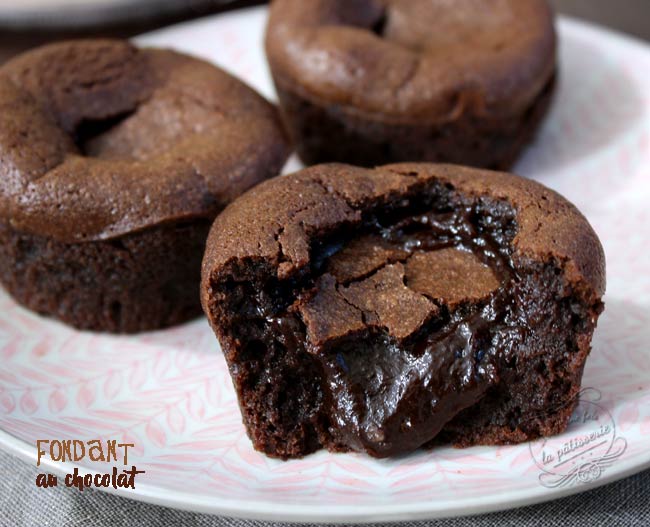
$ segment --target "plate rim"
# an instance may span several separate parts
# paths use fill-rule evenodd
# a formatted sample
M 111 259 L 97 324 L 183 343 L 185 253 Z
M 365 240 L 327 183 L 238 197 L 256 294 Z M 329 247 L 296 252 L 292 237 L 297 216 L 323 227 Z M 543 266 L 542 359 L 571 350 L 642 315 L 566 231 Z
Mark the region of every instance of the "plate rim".
M 610 469 L 603 477 L 589 483 L 549 489 L 540 485 L 537 493 L 529 488 L 509 493 L 506 504 L 497 500 L 491 495 L 483 499 L 469 498 L 467 504 L 461 499 L 438 501 L 433 500 L 404 505 L 342 505 L 328 510 L 326 519 L 317 505 L 293 504 L 289 503 L 275 504 L 270 501 L 233 499 L 166 489 L 154 485 L 138 484 L 135 490 L 104 488 L 98 489 L 110 494 L 150 504 L 192 512 L 244 519 L 306 523 L 327 521 L 336 524 L 423 520 L 470 516 L 514 509 L 529 505 L 540 504 L 594 489 L 633 475 L 650 467 L 650 450 L 642 464 L 636 458 L 617 462 L 618 471 Z M 21 459 L 35 464 L 36 458 L 35 449 L 26 442 L 0 429 L 0 449 Z M 64 475 L 77 468 L 82 475 L 101 473 L 73 462 L 57 463 L 48 458 L 41 461 L 41 472 L 48 471 L 60 476 Z
M 338 505 L 329 509 L 325 515 L 317 504 L 300 504 L 288 502 L 277 504 L 270 500 L 247 500 L 224 498 L 217 495 L 200 494 L 168 489 L 156 485 L 143 483 L 137 485 L 136 490 L 104 488 L 99 490 L 122 497 L 150 504 L 199 513 L 204 513 L 234 518 L 305 523 L 326 521 L 335 524 L 422 520 L 469 516 L 513 509 L 529 505 L 539 504 L 574 495 L 612 483 L 650 468 L 650 450 L 628 459 L 620 460 L 601 477 L 588 483 L 550 489 L 543 486 L 512 490 L 505 494 L 490 494 L 483 498 L 459 498 L 443 500 L 420 500 L 412 504 Z M 586 21 L 563 15 L 557 17 L 557 26 L 570 31 L 574 29 L 641 49 L 650 54 L 650 45 L 639 38 Z M 25 461 L 36 464 L 36 448 L 27 442 L 0 428 L 0 449 Z M 166 31 L 227 16 L 244 16 L 254 11 L 265 10 L 268 6 L 255 6 L 223 14 L 217 14 L 173 25 L 135 37 L 136 41 Z M 95 474 L 99 472 L 72 462 L 55 463 L 48 458 L 41 461 L 42 471 L 48 471 L 61 476 L 78 467 L 80 474 Z

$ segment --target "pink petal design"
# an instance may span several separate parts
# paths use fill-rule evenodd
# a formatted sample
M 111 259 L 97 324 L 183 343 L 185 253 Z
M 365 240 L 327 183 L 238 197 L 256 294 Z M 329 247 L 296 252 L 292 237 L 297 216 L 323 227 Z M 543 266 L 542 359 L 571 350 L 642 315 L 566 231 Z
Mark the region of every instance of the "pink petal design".
M 95 389 L 89 384 L 87 383 L 82 385 L 79 389 L 77 396 L 77 403 L 80 407 L 85 408 L 90 407 L 93 403 L 95 399 Z
M 219 405 L 221 398 L 221 391 L 219 383 L 214 377 L 210 377 L 205 380 L 205 392 L 208 403 L 217 406 Z
M 140 438 L 129 431 L 124 431 L 122 435 L 122 443 L 126 444 L 130 444 L 135 445 L 129 449 L 129 456 L 134 455 L 140 458 L 144 456 L 145 451 L 144 446 L 144 442 Z
M 35 412 L 38 408 L 38 404 L 31 391 L 32 390 L 27 390 L 20 399 L 20 407 L 23 412 L 27 414 L 31 414 Z
M 163 351 L 156 354 L 155 361 L 153 367 L 153 373 L 156 378 L 161 378 L 165 376 L 169 370 L 171 363 L 169 355 L 164 349 Z
M 618 426 L 622 431 L 626 431 L 630 428 L 638 424 L 639 420 L 639 408 L 638 403 L 630 403 L 619 412 L 615 419 L 617 428 Z
M 67 403 L 67 398 L 65 393 L 61 388 L 56 388 L 50 395 L 48 401 L 48 407 L 52 413 L 58 413 L 62 411 L 66 407 Z
M 31 353 L 37 358 L 45 356 L 51 349 L 51 336 L 47 335 L 43 335 L 42 339 L 37 345 L 33 347 Z
M 84 429 L 91 432 L 104 429 L 106 428 L 106 420 L 88 418 L 86 417 L 72 417 L 61 417 L 67 422 L 81 430 Z
M 122 383 L 122 376 L 120 372 L 115 370 L 111 370 L 104 383 L 103 391 L 104 395 L 107 399 L 114 399 L 120 390 Z
M 146 363 L 142 361 L 139 361 L 135 363 L 129 376 L 129 383 L 130 387 L 134 390 L 139 390 L 146 381 L 147 377 L 147 367 Z
M 378 475 L 376 471 L 369 467 L 367 463 L 363 462 L 364 461 L 358 462 L 353 460 L 345 459 L 341 458 L 334 461 L 336 465 L 350 473 L 366 476 L 372 477 L 376 477 Z
M 118 422 L 122 424 L 126 424 L 132 421 L 139 421 L 139 416 L 133 414 L 128 412 L 123 411 L 105 410 L 90 410 L 90 413 L 95 416 L 100 418 L 104 418 L 108 421 Z
M 205 405 L 202 398 L 196 393 L 193 390 L 189 395 L 186 404 L 187 412 L 194 420 L 199 421 L 203 420 L 205 413 Z
M 13 341 L 7 342 L 3 348 L 0 351 L 4 360 L 8 360 L 19 350 L 18 341 L 14 339 Z
M 31 365 L 34 367 L 28 368 L 23 367 L 21 368 L 17 368 L 17 371 L 25 378 L 36 383 L 47 384 L 51 382 L 51 377 L 41 372 L 37 363 Z
M 0 370 L 0 381 L 6 382 L 15 385 L 19 385 L 18 377 L 15 375 L 7 371 L 4 371 Z
M 206 456 L 201 454 L 185 454 L 176 453 L 172 454 L 157 456 L 157 460 L 158 459 L 173 461 L 181 463 L 206 462 Z
M 640 429 L 641 433 L 642 434 L 646 436 L 650 436 L 650 415 L 646 416 L 646 417 L 641 425 Z
M 167 423 L 172 432 L 179 434 L 183 433 L 185 426 L 185 417 L 176 406 L 170 406 L 167 411 Z
M 206 439 L 208 440 L 213 439 L 219 437 L 223 430 L 221 426 L 217 425 L 213 425 L 194 430 L 192 437 L 198 440 L 202 440 Z
M 0 408 L 3 412 L 8 414 L 13 412 L 16 406 L 15 400 L 11 393 L 2 393 L 0 396 Z
M 175 446 L 180 449 L 194 450 L 196 451 L 203 450 L 207 451 L 212 450 L 220 446 L 227 446 L 231 443 L 225 441 L 221 442 L 215 438 L 214 440 L 206 441 L 194 441 L 182 443 Z
M 520 450 L 522 451 L 517 455 L 514 458 L 510 464 L 510 468 L 520 468 L 523 466 L 527 467 L 531 465 L 535 466 L 535 462 L 533 457 L 528 448 Z
M 160 448 L 164 447 L 166 443 L 166 434 L 164 430 L 155 420 L 152 420 L 147 423 L 145 430 L 147 436 L 151 441 L 154 445 Z

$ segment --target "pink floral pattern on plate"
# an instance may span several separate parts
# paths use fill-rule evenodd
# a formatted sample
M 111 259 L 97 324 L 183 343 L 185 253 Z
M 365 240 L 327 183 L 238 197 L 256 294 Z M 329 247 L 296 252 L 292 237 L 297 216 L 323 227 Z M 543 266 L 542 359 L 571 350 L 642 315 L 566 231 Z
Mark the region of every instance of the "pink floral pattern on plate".
M 19 308 L 5 293 L 0 293 L 0 444 L 32 457 L 36 438 L 120 439 L 136 444 L 134 463 L 147 474 L 128 496 L 168 505 L 225 514 L 273 519 L 344 521 L 427 517 L 483 511 L 548 499 L 619 477 L 650 464 L 650 346 L 650 128 L 650 49 L 636 42 L 565 19 L 559 23 L 561 68 L 559 89 L 554 107 L 536 142 L 516 168 L 519 173 L 538 180 L 564 194 L 582 210 L 601 237 L 608 257 L 607 309 L 601 319 L 584 377 L 584 386 L 597 389 L 602 396 L 598 404 L 610 415 L 627 447 L 597 480 L 554 488 L 543 487 L 533 445 L 457 450 L 445 447 L 396 459 L 378 461 L 358 454 L 332 455 L 321 452 L 298 461 L 284 462 L 268 459 L 254 451 L 245 435 L 224 359 L 206 321 L 200 320 L 169 330 L 128 337 L 78 332 Z M 143 37 L 141 43 L 173 47 L 213 60 L 238 75 L 272 99 L 274 95 L 261 48 L 265 10 L 259 8 L 185 24 Z M 582 434 L 584 425 L 575 422 L 559 441 Z

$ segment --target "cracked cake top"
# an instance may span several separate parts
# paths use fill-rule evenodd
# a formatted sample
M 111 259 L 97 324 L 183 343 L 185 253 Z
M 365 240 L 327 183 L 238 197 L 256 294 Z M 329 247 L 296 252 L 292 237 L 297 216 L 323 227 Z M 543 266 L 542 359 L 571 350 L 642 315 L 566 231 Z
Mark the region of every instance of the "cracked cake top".
M 212 284 L 223 283 L 230 277 L 298 283 L 310 275 L 309 286 L 295 287 L 298 295 L 287 309 L 298 312 L 304 322 L 312 349 L 316 350 L 332 340 L 376 325 L 398 340 L 406 339 L 441 308 L 454 309 L 461 304 L 485 298 L 500 286 L 508 270 L 495 257 L 489 260 L 441 235 L 433 238 L 411 233 L 414 223 L 434 230 L 439 223 L 452 233 L 471 228 L 471 221 L 450 216 L 462 209 L 468 215 L 467 204 L 490 201 L 496 212 L 484 215 L 482 222 L 511 221 L 514 230 L 503 245 L 514 265 L 524 261 L 555 262 L 562 270 L 568 283 L 588 299 L 602 296 L 605 286 L 603 249 L 589 224 L 576 208 L 558 194 L 533 181 L 507 174 L 455 166 L 407 163 L 368 169 L 336 164 L 321 165 L 263 183 L 240 197 L 219 216 L 211 230 L 204 259 L 202 298 L 207 313 L 216 306 Z M 476 232 L 466 232 L 462 235 L 489 255 L 490 249 Z M 434 201 L 442 192 L 449 203 L 457 203 L 456 210 L 435 210 Z M 367 231 L 367 226 L 381 224 L 381 214 L 396 216 L 391 227 Z M 409 210 L 410 217 L 399 222 L 401 210 Z

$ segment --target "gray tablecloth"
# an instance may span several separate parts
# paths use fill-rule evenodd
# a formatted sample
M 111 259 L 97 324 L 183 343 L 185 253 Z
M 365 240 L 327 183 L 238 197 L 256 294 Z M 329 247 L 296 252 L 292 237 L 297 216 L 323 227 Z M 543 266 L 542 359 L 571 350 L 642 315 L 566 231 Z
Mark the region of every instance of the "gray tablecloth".
M 47 526 L 84 527 L 108 526 L 113 527 L 137 526 L 142 527 L 192 526 L 209 527 L 270 527 L 282 524 L 225 518 L 184 512 L 153 506 L 114 496 L 95 490 L 79 491 L 62 487 L 35 491 L 34 484 L 37 468 L 0 451 L 0 527 L 43 527 Z M 585 526 L 650 525 L 650 470 L 597 489 L 549 503 L 480 516 L 424 522 L 410 522 L 399 524 L 405 527 L 423 526 L 441 527 L 490 526 L 495 525 L 518 526 L 560 526 L 564 527 Z

